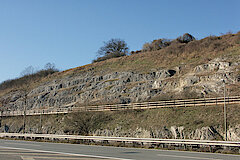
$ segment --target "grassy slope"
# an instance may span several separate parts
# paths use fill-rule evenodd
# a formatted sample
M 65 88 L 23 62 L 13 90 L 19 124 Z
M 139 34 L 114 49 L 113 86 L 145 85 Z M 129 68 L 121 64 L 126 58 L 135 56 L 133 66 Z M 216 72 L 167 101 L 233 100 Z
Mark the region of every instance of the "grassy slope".
M 148 72 L 152 69 L 165 68 L 171 68 L 177 66 L 185 66 L 190 69 L 193 65 L 194 66 L 205 63 L 217 57 L 224 57 L 226 56 L 234 58 L 235 56 L 239 56 L 240 52 L 240 33 L 234 35 L 227 35 L 220 37 L 208 37 L 204 39 L 198 41 L 194 41 L 187 44 L 183 44 L 177 43 L 170 45 L 170 46 L 158 51 L 142 53 L 134 55 L 118 58 L 112 59 L 102 62 L 91 65 L 97 71 L 106 71 L 110 72 L 119 71 L 131 71 Z
M 200 64 L 206 63 L 211 60 L 217 57 L 227 57 L 234 61 L 236 57 L 240 55 L 240 32 L 236 34 L 229 34 L 218 37 L 211 36 L 203 39 L 191 42 L 187 44 L 175 43 L 163 49 L 157 51 L 141 53 L 129 56 L 119 57 L 121 58 L 115 58 L 104 61 L 86 65 L 53 74 L 43 78 L 35 79 L 29 84 L 28 88 L 30 89 L 35 87 L 44 82 L 50 81 L 57 78 L 61 78 L 67 75 L 76 75 L 82 72 L 86 72 L 90 71 L 97 75 L 107 73 L 114 72 L 129 71 L 133 71 L 145 73 L 161 68 L 172 68 L 178 66 L 182 67 L 185 74 L 192 68 Z M 16 86 L 3 90 L 1 90 L 0 95 L 1 96 L 8 92 L 19 89 L 24 86 Z
M 223 115 L 222 106 L 203 106 L 199 107 L 179 108 L 167 108 L 147 110 L 123 111 L 116 112 L 78 113 L 63 115 L 43 115 L 43 121 L 44 131 L 50 133 L 54 133 L 58 131 L 64 130 L 70 133 L 87 134 L 88 131 L 99 129 L 113 129 L 119 126 L 124 130 L 132 129 L 133 130 L 138 127 L 150 130 L 160 128 L 165 126 L 169 127 L 174 125 L 179 126 L 184 126 L 186 130 L 192 130 L 206 126 L 213 126 L 221 131 L 223 130 Z M 234 62 L 236 58 L 240 56 L 240 33 L 233 35 L 226 35 L 219 37 L 208 37 L 204 39 L 186 44 L 174 44 L 164 49 L 158 51 L 142 53 L 134 55 L 117 58 L 112 59 L 71 69 L 51 75 L 41 79 L 32 81 L 29 89 L 37 86 L 41 83 L 49 81 L 57 78 L 61 78 L 68 75 L 76 75 L 82 72 L 92 71 L 96 74 L 102 74 L 117 71 L 136 71 L 145 73 L 160 68 L 172 68 L 176 66 L 180 66 L 184 69 L 184 73 L 186 73 L 194 66 L 205 63 L 217 57 L 228 57 L 230 61 Z M 239 123 L 240 111 L 240 105 L 228 105 L 228 123 L 231 127 Z M 10 118 L 4 118 L 1 125 L 6 124 L 13 127 L 11 127 L 12 131 L 17 131 L 23 124 L 23 117 L 12 117 Z M 30 133 L 30 128 L 36 131 L 39 127 L 39 116 L 28 116 L 26 127 Z M 15 87 L 0 91 L 0 96 L 4 95 L 6 92 L 10 92 L 20 88 L 16 86 Z
M 198 128 L 208 126 L 212 126 L 216 129 L 223 133 L 223 123 L 224 125 L 223 116 L 223 108 L 222 104 L 217 106 L 207 106 L 180 108 L 166 108 L 146 110 L 140 110 L 120 111 L 116 112 L 112 111 L 106 112 L 93 112 L 83 113 L 85 112 L 62 115 L 46 115 L 42 116 L 43 120 L 43 127 L 46 134 L 47 129 L 49 133 L 55 133 L 60 131 L 64 131 L 72 134 L 73 133 L 77 134 L 86 135 L 89 131 L 93 131 L 97 129 L 108 129 L 113 130 L 121 125 L 122 130 L 134 130 L 137 128 L 142 128 L 148 130 L 152 130 L 159 129 L 166 126 L 168 129 L 172 126 L 185 126 L 185 131 L 190 132 Z M 234 126 L 239 123 L 240 111 L 239 113 L 240 105 L 227 105 L 228 121 L 228 126 Z M 39 127 L 39 116 L 28 116 L 26 124 L 26 130 L 31 133 L 30 129 L 36 131 Z M 15 128 L 20 128 L 23 123 L 23 119 L 20 117 L 13 117 L 11 118 L 4 118 L 2 124 L 7 124 Z

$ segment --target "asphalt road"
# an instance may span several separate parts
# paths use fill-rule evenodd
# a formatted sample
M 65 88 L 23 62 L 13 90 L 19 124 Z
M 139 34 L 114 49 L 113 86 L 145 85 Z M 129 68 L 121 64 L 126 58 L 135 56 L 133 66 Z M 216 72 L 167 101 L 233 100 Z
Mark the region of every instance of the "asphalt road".
M 52 143 L 40 142 L 26 141 L 22 141 L 6 140 L 0 139 L 0 160 L 49 160 L 53 159 L 64 160 L 77 160 L 75 159 L 84 160 L 98 160 L 102 159 L 113 160 L 192 160 L 240 160 L 240 155 L 212 154 L 214 153 L 187 152 L 183 151 L 168 151 L 164 150 L 144 149 L 128 148 L 112 147 L 98 146 L 94 146 L 75 144 Z

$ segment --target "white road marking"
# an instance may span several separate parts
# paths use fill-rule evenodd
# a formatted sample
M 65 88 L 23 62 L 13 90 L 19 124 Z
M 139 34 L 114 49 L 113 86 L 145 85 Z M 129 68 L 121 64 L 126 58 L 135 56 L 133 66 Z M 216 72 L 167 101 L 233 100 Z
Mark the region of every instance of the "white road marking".
M 24 150 L 32 151 L 36 152 L 49 153 L 63 154 L 66 155 L 79 156 L 83 157 L 98 158 L 109 159 L 124 160 L 135 160 L 133 159 L 129 159 L 114 157 L 100 156 L 94 155 L 90 155 L 80 154 L 72 153 L 60 152 L 52 151 L 38 150 L 32 149 L 22 148 L 8 147 L 0 146 L 0 148 L 9 149 Z
M 47 157 L 39 156 L 35 156 L 32 158 L 43 159 L 47 159 L 48 160 L 53 159 L 57 159 L 64 160 L 62 159 L 73 160 L 79 160 L 79 157 L 72 158 L 68 157 L 64 156 L 66 157 L 61 156 L 63 157 Z M 26 158 L 26 160 L 27 160 L 27 159 Z
M 199 154 L 214 155 L 220 156 L 223 155 L 221 156 L 232 157 L 240 157 L 240 155 L 229 154 L 217 153 L 200 152 L 194 151 L 188 151 L 174 150 L 158 149 L 152 149 L 150 150 L 158 151 L 171 152 L 180 153 L 178 152 L 187 153 L 185 152 L 193 154 Z M 139 148 L 132 148 L 124 147 L 120 147 L 120 148 L 131 150 L 147 150 L 147 151 L 150 149 Z M 109 146 L 101 146 L 93 145 L 91 147 L 95 148 L 93 147 L 100 148 L 98 147 L 105 148 L 115 148 L 113 149 L 119 148 L 119 147 Z M 81 144 L 77 144 L 80 146 L 85 146 L 87 145 Z M 42 142 L 34 142 L 37 143 L 44 143 Z M 63 144 L 66 145 L 73 145 L 71 144 Z M 60 146 L 63 143 L 59 143 Z M 8 142 L 4 142 L 2 143 L 6 143 Z M 25 140 L 24 142 L 26 142 Z
M 71 155 L 66 155 L 51 153 L 37 153 L 39 154 L 33 153 L 24 153 L 26 152 L 30 152 L 28 151 L 24 151 L 20 150 L 22 151 L 20 152 L 9 153 L 8 151 L 12 151 L 12 148 L 11 150 L 9 149 L 4 150 L 6 152 L 2 153 L 1 152 L 2 151 L 3 151 L 1 148 L 0 152 L 0 155 L 23 155 L 21 156 L 20 156 L 22 160 L 36 160 L 33 158 L 44 159 L 63 159 L 67 158 L 69 160 L 79 160 L 79 157 L 75 156 L 76 157 L 66 157 Z M 53 156 L 59 156 L 57 157 L 52 157 Z M 28 156 L 23 156 L 24 154 Z M 51 156 L 50 158 L 49 156 L 50 154 Z M 33 156 L 30 156 L 31 155 Z
M 23 156 L 21 156 L 22 160 L 35 160 L 33 157 Z
M 14 153 L 8 151 L 10 150 L 4 151 L 6 152 L 1 153 L 2 150 L 0 150 L 0 155 L 7 155 L 5 154 L 10 155 L 20 155 L 18 154 L 25 155 L 36 155 L 36 153 L 28 153 L 29 151 L 24 152 L 24 151 L 18 152 L 14 152 Z M 52 153 L 45 154 L 41 153 L 41 155 L 47 156 L 52 155 L 56 155 L 54 154 L 50 154 Z
M 5 142 L 3 143 L 8 144 L 21 145 L 25 145 L 30 146 L 28 145 L 35 146 L 43 146 L 41 145 L 35 144 L 31 144 L 17 143 L 9 142 Z
M 172 155 L 158 154 L 158 156 L 163 157 L 161 156 L 168 157 L 181 158 L 191 159 L 195 159 L 206 160 L 223 160 L 221 159 L 207 158 L 201 157 L 197 157 L 183 156 Z

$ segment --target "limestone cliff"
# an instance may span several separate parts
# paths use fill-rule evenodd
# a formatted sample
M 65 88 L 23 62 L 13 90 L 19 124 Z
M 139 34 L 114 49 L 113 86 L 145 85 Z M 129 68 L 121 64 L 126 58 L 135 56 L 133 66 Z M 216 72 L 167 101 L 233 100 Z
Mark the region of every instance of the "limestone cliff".
M 240 56 L 234 62 L 231 62 L 226 59 L 221 59 L 217 58 L 205 64 L 199 65 L 191 69 L 189 73 L 182 74 L 183 70 L 181 67 L 170 68 L 166 69 L 158 69 L 149 71 L 149 73 L 127 72 L 117 72 L 105 74 L 100 74 L 96 75 L 93 71 L 84 72 L 73 76 L 66 76 L 60 79 L 55 79 L 51 81 L 43 83 L 29 91 L 27 94 L 27 108 L 62 107 L 88 105 L 115 103 L 122 103 L 141 102 L 145 101 L 166 99 L 183 98 L 194 98 L 208 96 L 215 96 L 217 95 L 222 96 L 223 90 L 223 79 L 227 85 L 231 95 L 238 94 L 238 88 L 240 80 L 239 74 Z M 3 97 L 1 97 L 8 100 L 7 107 L 12 110 L 22 109 L 24 104 L 24 94 L 21 90 L 19 91 L 11 92 Z
M 193 41 L 188 43 L 174 44 L 157 51 L 147 52 L 116 58 L 79 67 L 56 73 L 42 79 L 22 84 L 18 86 L 11 86 L 6 89 L 0 89 L 0 104 L 3 110 L 22 110 L 26 106 L 27 109 L 50 108 L 49 107 L 57 108 L 94 105 L 138 102 L 193 98 L 223 96 L 224 84 L 226 84 L 227 96 L 239 95 L 240 87 L 240 31 L 239 33 L 226 35 L 218 37 L 211 36 L 198 41 Z M 180 109 L 164 111 L 162 109 L 151 111 L 144 111 L 144 114 L 136 113 L 132 113 L 130 117 L 124 118 L 131 111 L 117 114 L 122 115 L 116 119 L 113 115 L 112 119 L 107 116 L 108 124 L 96 125 L 96 123 L 102 122 L 106 122 L 101 119 L 95 119 L 92 126 L 91 130 L 88 130 L 83 134 L 119 136 L 150 137 L 165 138 L 217 139 L 223 139 L 223 120 L 220 119 L 222 111 L 218 106 L 208 108 L 204 107 L 200 107 L 192 108 L 188 110 Z M 64 125 L 54 122 L 59 120 L 48 121 L 40 128 L 36 125 L 39 120 L 35 121 L 31 118 L 32 126 L 28 128 L 28 132 L 37 133 L 40 129 L 45 133 L 56 133 L 60 134 L 65 133 L 82 134 L 78 129 L 81 124 L 78 117 L 76 121 L 72 122 L 68 125 Z M 228 135 L 230 140 L 239 140 L 239 105 L 234 109 L 230 107 L 228 112 L 231 119 L 229 119 Z M 10 124 L 10 119 L 4 123 L 14 132 L 20 132 L 22 127 L 22 123 Z M 135 116 L 140 116 L 128 123 L 129 119 Z M 126 123 L 124 125 L 129 127 L 118 126 L 119 123 Z M 70 126 L 74 128 L 63 129 L 67 126 Z M 145 119 L 149 120 L 145 124 Z M 77 126 L 73 126 L 76 122 Z M 136 123 L 138 125 L 130 125 Z M 158 117 L 165 117 L 161 119 Z M 175 116 L 179 113 L 178 117 Z

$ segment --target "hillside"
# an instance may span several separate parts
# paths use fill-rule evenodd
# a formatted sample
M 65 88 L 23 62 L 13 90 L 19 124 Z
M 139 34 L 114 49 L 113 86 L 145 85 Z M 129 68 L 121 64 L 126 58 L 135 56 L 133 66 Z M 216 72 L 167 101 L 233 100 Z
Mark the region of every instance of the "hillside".
M 240 77 L 240 33 L 236 34 L 229 34 L 218 37 L 211 36 L 203 39 L 194 41 L 187 43 L 177 43 L 160 50 L 151 52 L 145 52 L 123 57 L 110 59 L 108 60 L 79 67 L 56 73 L 40 79 L 35 79 L 21 85 L 7 88 L 0 92 L 1 99 L 9 108 L 13 109 L 22 108 L 23 100 L 23 91 L 26 95 L 27 93 L 29 108 L 37 108 L 53 106 L 54 107 L 63 107 L 70 104 L 79 105 L 90 105 L 114 103 L 123 103 L 149 101 L 161 100 L 165 99 L 194 98 L 208 96 L 222 96 L 223 84 L 222 79 L 224 79 L 231 95 L 238 94 Z
M 208 97 L 223 96 L 224 81 L 226 83 L 227 93 L 228 96 L 239 95 L 240 87 L 240 32 L 236 34 L 228 34 L 218 37 L 212 36 L 199 40 L 192 41 L 188 43 L 174 43 L 160 50 L 149 52 L 141 52 L 137 54 L 111 59 L 51 74 L 47 76 L 31 79 L 22 83 L 16 83 L 0 90 L 0 100 L 4 110 L 23 110 L 26 101 L 27 109 L 55 107 L 62 107 L 83 106 L 103 104 L 125 103 L 151 101 L 177 99 Z M 220 116 L 221 109 L 217 106 L 208 108 L 207 111 L 204 107 L 176 110 L 166 109 L 166 111 L 158 110 L 115 113 L 107 113 L 102 117 L 95 113 L 78 113 L 77 115 L 86 115 L 83 121 L 88 119 L 92 120 L 93 127 L 84 133 L 79 131 L 76 127 L 69 125 L 67 119 L 74 119 L 74 115 L 60 117 L 50 116 L 46 119 L 52 119 L 49 123 L 45 122 L 46 132 L 86 134 L 103 135 L 127 134 L 133 130 L 142 134 L 147 132 L 147 137 L 151 137 L 150 132 L 159 131 L 159 136 L 155 136 L 164 138 L 163 133 L 168 132 L 168 138 L 174 137 L 170 132 L 172 126 L 174 132 L 182 132 L 183 128 L 187 129 L 185 138 L 189 138 L 193 134 L 209 134 L 214 131 L 215 137 L 213 135 L 212 139 L 221 139 L 223 135 L 222 119 L 216 120 L 215 116 Z M 238 116 L 239 105 L 235 105 L 228 111 L 231 116 L 231 129 L 235 131 L 239 129 L 239 114 Z M 6 119 L 5 123 L 12 127 L 14 131 L 20 131 L 20 122 L 16 123 L 11 119 Z M 29 128 L 28 132 L 37 132 L 36 124 L 32 124 Z M 63 121 L 67 125 L 62 128 L 56 129 L 58 124 L 54 124 Z M 131 123 L 139 119 L 147 119 L 146 123 Z M 199 112 L 203 112 L 201 117 L 194 120 L 198 116 Z M 174 115 L 182 116 L 181 119 L 174 117 Z M 81 121 L 76 120 L 78 125 L 81 126 Z M 99 121 L 107 122 L 104 124 L 100 123 Z M 156 119 L 159 115 L 163 118 Z M 196 136 L 198 140 L 202 136 Z M 238 135 L 231 139 L 237 139 Z M 72 127 L 63 129 L 67 126 Z M 119 121 L 118 125 L 114 124 Z M 208 139 L 206 135 L 204 139 Z
M 203 106 L 197 107 L 175 108 L 168 108 L 144 110 L 133 110 L 113 112 L 84 112 L 65 114 L 50 115 L 34 116 L 26 116 L 26 133 L 67 134 L 87 135 L 123 137 L 156 138 L 191 139 L 214 140 L 224 140 L 224 122 L 222 110 L 222 105 L 216 106 Z M 228 140 L 236 141 L 240 141 L 240 126 L 239 122 L 240 112 L 239 113 L 240 106 L 239 105 L 227 105 L 228 115 Z M 4 125 L 8 126 L 6 132 L 22 133 L 23 129 L 23 118 L 19 116 L 17 117 L 4 117 L 2 121 L 2 127 L 0 127 L 0 132 L 4 132 Z

